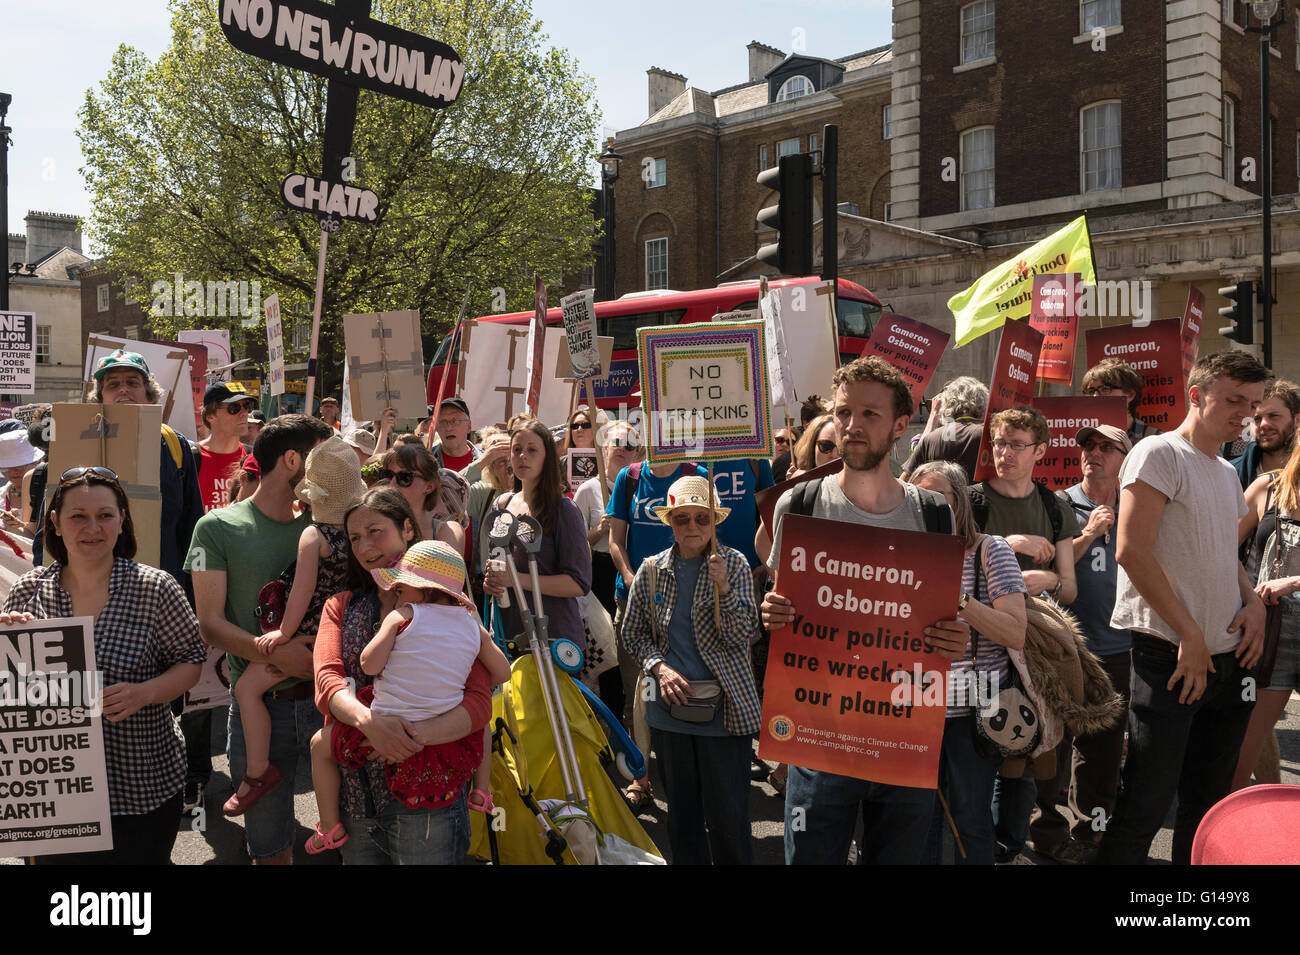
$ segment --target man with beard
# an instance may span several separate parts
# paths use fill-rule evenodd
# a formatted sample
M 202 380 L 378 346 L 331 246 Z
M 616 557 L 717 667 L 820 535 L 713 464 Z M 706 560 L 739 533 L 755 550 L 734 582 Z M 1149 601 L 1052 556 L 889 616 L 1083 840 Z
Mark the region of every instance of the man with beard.
M 782 552 L 782 518 L 789 511 L 843 522 L 905 530 L 951 532 L 954 525 L 950 509 L 940 496 L 893 478 L 887 459 L 892 446 L 905 430 L 914 409 L 909 389 L 900 372 L 880 357 L 864 357 L 838 369 L 833 378 L 835 433 L 844 468 L 835 476 L 795 487 L 781 496 L 774 513 L 775 539 L 769 565 L 777 573 Z M 790 766 L 786 791 L 785 855 L 787 864 L 845 864 L 861 806 L 864 829 L 859 864 L 920 864 L 926 845 L 935 796 L 933 790 L 888 785 Z M 924 630 L 927 644 L 948 660 L 961 658 L 969 640 L 969 626 L 961 620 L 946 620 Z M 772 632 L 791 623 L 797 610 L 786 597 L 775 591 L 766 596 L 761 607 L 764 625 Z
M 193 578 L 201 637 L 209 644 L 227 651 L 232 692 L 250 658 L 279 669 L 286 678 L 263 696 L 272 721 L 270 759 L 285 780 L 294 780 L 297 760 L 323 721 L 313 702 L 313 666 L 311 650 L 292 641 L 263 656 L 254 644 L 260 630 L 256 610 L 260 588 L 280 575 L 296 558 L 301 531 L 310 523 L 310 515 L 294 516 L 294 488 L 303 478 L 307 453 L 334 432 L 328 423 L 305 415 L 284 415 L 269 422 L 256 439 L 253 452 L 261 473 L 260 483 L 250 498 L 205 514 L 197 524 L 186 565 Z M 255 864 L 290 864 L 295 829 L 292 783 L 262 798 L 244 817 L 247 849 Z M 231 779 L 245 779 L 246 759 L 244 735 L 237 702 L 232 701 L 229 717 L 228 752 Z
M 1294 447 L 1297 427 L 1297 417 L 1300 413 L 1300 386 L 1287 380 L 1271 379 L 1265 386 L 1263 398 L 1254 411 L 1255 439 L 1246 444 L 1244 453 L 1231 461 L 1238 474 L 1243 489 L 1248 488 L 1258 475 L 1283 468 Z

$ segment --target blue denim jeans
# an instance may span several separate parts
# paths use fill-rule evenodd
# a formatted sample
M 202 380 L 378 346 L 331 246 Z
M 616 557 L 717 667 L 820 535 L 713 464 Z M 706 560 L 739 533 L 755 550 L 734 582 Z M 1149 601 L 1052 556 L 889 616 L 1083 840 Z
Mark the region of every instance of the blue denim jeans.
M 1176 794 L 1178 799 L 1172 850 L 1173 864 L 1189 864 L 1194 833 L 1206 811 L 1229 793 L 1240 749 L 1255 701 L 1244 694 L 1243 680 L 1253 672 L 1242 668 L 1231 651 L 1211 656 L 1214 672 L 1208 673 L 1205 692 L 1195 703 L 1180 704 L 1181 682 L 1171 691 L 1165 688 L 1177 664 L 1177 647 L 1158 638 L 1135 634 L 1133 642 L 1128 751 L 1122 773 L 1122 786 L 1113 817 L 1102 839 L 1099 861 L 1104 864 L 1146 864 L 1150 846 Z
M 470 846 L 470 823 L 468 815 L 467 788 L 452 805 L 437 809 L 412 809 L 395 800 L 390 801 L 385 809 L 375 817 L 354 819 L 344 816 L 342 820 L 350 839 L 340 848 L 344 865 L 458 865 L 462 863 Z
M 705 736 L 659 730 L 651 727 L 652 745 L 663 781 L 668 810 L 667 827 L 673 865 L 750 865 L 753 861 L 752 834 L 749 815 L 749 797 L 752 736 Z
M 1036 781 L 1027 771 L 1023 777 L 1009 778 L 997 775 L 994 783 L 991 805 L 995 836 L 998 850 L 1009 855 L 1019 854 L 1024 848 L 1028 837 L 1030 819 L 1038 792 Z
M 295 776 L 299 755 L 309 760 L 308 749 L 311 738 L 323 725 L 323 716 L 310 697 L 297 701 L 276 700 L 263 696 L 271 720 L 270 761 L 282 773 L 283 781 L 243 816 L 248 854 L 257 861 L 271 858 L 292 847 L 297 828 L 293 804 Z M 228 720 L 227 752 L 232 783 L 237 787 L 247 771 L 245 741 L 238 703 L 232 697 Z
M 845 865 L 860 810 L 864 824 L 863 840 L 859 848 L 859 864 L 902 865 L 923 863 L 935 800 L 934 790 L 886 785 L 790 765 L 787 782 L 784 848 L 787 865 Z
M 965 853 L 955 852 L 955 862 L 959 865 L 992 865 L 994 861 L 994 836 L 991 806 L 995 778 L 1001 759 L 981 756 L 976 750 L 973 739 L 974 717 L 967 715 L 946 718 L 939 767 L 939 789 L 947 801 Z M 944 831 L 950 828 L 940 802 L 936 797 L 926 851 L 926 864 L 942 865 Z

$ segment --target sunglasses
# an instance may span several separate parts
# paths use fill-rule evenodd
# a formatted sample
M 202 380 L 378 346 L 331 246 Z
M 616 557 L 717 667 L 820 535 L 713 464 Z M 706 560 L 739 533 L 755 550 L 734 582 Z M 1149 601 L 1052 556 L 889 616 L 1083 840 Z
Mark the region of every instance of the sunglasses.
M 580 421 L 574 422 L 570 425 L 570 430 L 590 430 L 592 427 L 592 423 L 585 421 Z
M 240 401 L 238 402 L 232 402 L 225 405 L 228 414 L 232 415 L 236 415 L 243 411 L 251 412 L 254 407 L 253 403 L 249 401 Z
M 678 527 L 687 527 L 693 522 L 697 525 L 702 527 L 707 526 L 713 522 L 713 516 L 710 512 L 702 514 L 674 514 L 672 517 L 673 524 Z
M 832 452 L 836 447 L 834 440 L 818 440 L 816 443 L 817 450 L 824 454 Z
M 63 482 L 75 480 L 88 473 L 92 473 L 102 478 L 113 481 L 118 482 L 118 476 L 109 468 L 101 466 L 91 466 L 89 467 L 76 467 L 68 469 L 61 474 L 59 480 Z
M 390 481 L 401 488 L 410 488 L 417 475 L 415 472 L 407 471 L 398 472 L 382 471 L 380 475 L 380 479 Z

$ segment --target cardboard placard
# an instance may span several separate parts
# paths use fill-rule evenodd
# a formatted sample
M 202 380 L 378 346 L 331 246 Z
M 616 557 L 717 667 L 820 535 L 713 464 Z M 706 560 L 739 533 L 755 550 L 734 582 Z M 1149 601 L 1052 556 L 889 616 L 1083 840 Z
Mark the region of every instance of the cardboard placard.
M 36 365 L 35 312 L 0 311 L 0 391 L 10 394 L 34 394 Z
M 380 419 L 387 408 L 395 408 L 399 417 L 418 418 L 426 416 L 427 404 L 419 313 L 413 309 L 404 311 L 345 315 L 344 320 L 345 346 L 347 350 L 353 413 L 358 419 L 372 421 Z
M 924 629 L 941 620 L 955 618 L 960 591 L 964 544 L 958 536 L 893 530 L 789 514 L 783 519 L 778 591 L 791 600 L 796 615 L 792 624 L 773 632 L 765 677 L 759 756 L 811 769 L 900 786 L 935 789 L 947 707 L 947 660 L 925 646 Z
M 596 340 L 600 356 L 601 366 L 603 373 L 591 379 L 591 384 L 607 381 L 608 372 L 612 364 L 613 336 L 598 336 Z M 571 383 L 579 380 L 579 376 L 574 374 L 571 363 L 568 348 L 557 348 L 556 357 L 553 378 Z
M 638 333 L 645 446 L 649 463 L 702 462 L 732 458 L 771 458 L 773 445 L 764 327 L 761 322 L 747 323 L 705 323 L 640 328 Z
M 1034 275 L 1029 324 L 1044 336 L 1036 374 L 1037 378 L 1050 382 L 1072 384 L 1076 347 L 1079 301 L 1085 287 L 1078 273 L 1059 274 L 1051 273 Z
M 608 364 L 602 364 L 596 333 L 596 316 L 594 308 L 594 289 L 583 289 L 561 299 L 561 310 L 571 368 L 571 378 L 582 379 L 601 376 Z
M 529 335 L 528 328 L 496 322 L 481 322 L 467 320 L 462 331 L 455 394 L 465 400 L 470 410 L 471 420 L 477 428 L 489 424 L 505 425 L 513 415 L 524 411 L 527 381 L 524 355 Z M 571 388 L 568 382 L 549 376 L 543 378 L 537 417 L 550 425 L 566 421 Z M 546 337 L 543 367 L 554 368 L 559 364 L 559 353 L 566 351 L 563 335 L 555 334 Z
M 566 457 L 566 479 L 570 492 L 574 493 L 584 483 L 593 477 L 597 476 L 598 468 L 595 449 L 569 448 Z
M 107 467 L 115 473 L 128 498 L 137 544 L 135 561 L 155 567 L 159 564 L 159 528 L 161 524 L 161 500 L 159 488 L 159 458 L 161 442 L 162 409 L 159 405 L 55 403 L 47 472 L 54 477 L 73 467 L 98 465 Z M 59 483 L 56 479 L 50 481 L 46 490 L 47 507 Z M 49 547 L 44 548 L 45 564 L 51 563 Z
M 276 292 L 263 301 L 263 306 L 267 332 L 268 354 L 268 375 L 269 395 L 275 396 L 284 394 L 285 371 L 284 362 L 283 332 L 278 295 Z
M 93 391 L 92 372 L 97 362 L 120 348 L 140 354 L 163 392 L 158 402 L 162 409 L 162 419 L 175 430 L 192 440 L 198 440 L 193 410 L 185 396 L 192 393 L 188 351 L 176 344 L 170 343 L 160 344 L 97 334 L 88 336 L 83 374 L 85 396 L 88 400 Z M 181 401 L 175 400 L 179 393 Z
M 1062 491 L 1082 481 L 1081 462 L 1082 449 L 1075 444 L 1075 436 L 1082 428 L 1113 425 L 1122 432 L 1126 430 L 1127 418 L 1127 403 L 1123 397 L 1055 396 L 1038 396 L 1033 399 L 1032 406 L 1044 414 L 1052 434 L 1046 454 L 1034 467 L 1033 480 L 1045 482 L 1051 491 Z
M 996 354 L 977 466 L 971 483 L 982 481 L 995 475 L 991 448 L 989 423 L 995 413 L 1013 407 L 1030 405 L 1033 397 L 1033 384 L 1043 338 L 1042 334 L 1024 322 L 1009 321 L 1003 325 L 998 350 Z
M 1118 358 L 1129 364 L 1143 380 L 1144 388 L 1137 410 L 1137 418 L 1163 431 L 1175 430 L 1186 416 L 1186 391 L 1183 373 L 1183 351 L 1182 322 L 1178 319 L 1167 319 L 1153 322 L 1144 327 L 1125 325 L 1085 331 L 1085 350 L 1089 368 L 1106 358 Z
M 881 314 L 861 356 L 878 355 L 897 368 L 908 382 L 914 407 L 919 406 L 950 339 L 948 334 L 919 321 L 889 312 Z
M 19 857 L 108 850 L 113 848 L 108 787 L 102 727 L 103 674 L 98 671 L 94 654 L 93 617 L 40 619 L 14 626 L 0 627 L 0 857 Z
M 825 464 L 809 470 L 795 478 L 785 480 L 756 493 L 756 504 L 761 522 L 770 539 L 774 539 L 772 520 L 777 502 L 785 491 L 801 483 L 838 474 L 843 467 L 843 460 L 838 458 Z
M 1182 368 L 1185 381 L 1198 357 L 1200 338 L 1204 315 L 1205 295 L 1200 289 L 1189 283 L 1188 288 L 1188 296 L 1181 325 L 1182 357 Z

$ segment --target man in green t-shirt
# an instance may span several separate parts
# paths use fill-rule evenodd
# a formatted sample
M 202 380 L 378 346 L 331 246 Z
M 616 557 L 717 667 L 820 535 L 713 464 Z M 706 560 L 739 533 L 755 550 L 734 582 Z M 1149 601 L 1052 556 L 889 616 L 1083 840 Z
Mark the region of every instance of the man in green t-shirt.
M 278 577 L 296 558 L 301 531 L 310 523 L 309 516 L 293 514 L 294 488 L 304 475 L 307 452 L 334 432 L 324 421 L 302 415 L 284 415 L 268 423 L 255 442 L 253 453 L 261 471 L 261 481 L 252 496 L 235 504 L 209 512 L 197 523 L 185 568 L 192 575 L 201 634 L 206 642 L 227 652 L 232 690 L 249 659 L 254 657 L 282 671 L 286 678 L 263 697 L 270 717 L 270 760 L 282 779 L 293 780 L 299 755 L 323 720 L 312 699 L 312 653 L 301 643 L 291 642 L 262 657 L 253 643 L 260 631 L 256 611 L 259 588 Z M 245 815 L 247 849 L 255 864 L 288 864 L 292 858 L 292 840 L 297 827 L 293 816 L 292 786 L 275 787 L 273 779 L 265 781 L 267 798 L 254 802 Z M 238 705 L 231 701 L 227 751 L 232 780 L 245 780 L 255 787 L 264 779 L 246 779 L 244 732 Z

